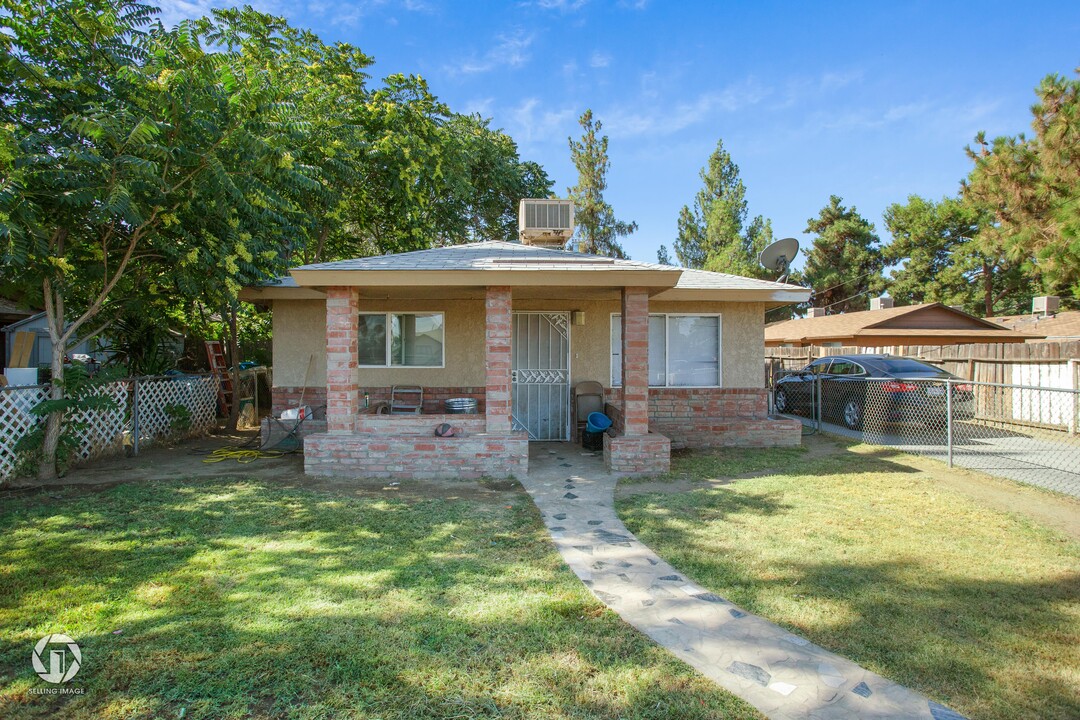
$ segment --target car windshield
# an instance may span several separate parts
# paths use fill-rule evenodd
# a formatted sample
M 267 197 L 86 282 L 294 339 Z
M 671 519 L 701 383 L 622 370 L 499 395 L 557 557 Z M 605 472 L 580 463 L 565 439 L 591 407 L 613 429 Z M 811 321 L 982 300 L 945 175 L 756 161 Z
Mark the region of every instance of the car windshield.
M 918 361 L 905 358 L 896 358 L 894 359 L 881 359 L 877 364 L 886 374 L 902 376 L 913 376 L 918 375 L 925 376 L 948 377 L 950 373 L 934 366 Z

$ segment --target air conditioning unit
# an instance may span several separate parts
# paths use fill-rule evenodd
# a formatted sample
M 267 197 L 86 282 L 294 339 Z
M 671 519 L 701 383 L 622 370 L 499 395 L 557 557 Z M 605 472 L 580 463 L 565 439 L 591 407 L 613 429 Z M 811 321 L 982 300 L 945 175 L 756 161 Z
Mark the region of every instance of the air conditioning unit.
M 807 310 L 807 318 L 826 317 L 826 309 L 819 307 L 812 307 Z
M 894 299 L 888 296 L 882 296 L 875 298 L 871 298 L 870 303 L 870 310 L 877 310 L 890 309 L 894 307 Z
M 1032 314 L 1039 314 L 1044 316 L 1054 314 L 1058 311 L 1060 302 L 1059 296 L 1040 296 L 1033 298 L 1032 305 Z
M 522 199 L 519 205 L 519 238 L 524 244 L 563 248 L 574 232 L 574 206 L 572 201 L 564 199 Z

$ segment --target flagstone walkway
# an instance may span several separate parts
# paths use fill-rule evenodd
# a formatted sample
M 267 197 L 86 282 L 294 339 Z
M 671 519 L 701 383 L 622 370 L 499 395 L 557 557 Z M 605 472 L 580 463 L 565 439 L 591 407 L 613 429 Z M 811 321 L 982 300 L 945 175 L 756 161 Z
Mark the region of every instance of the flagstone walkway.
M 537 505 L 560 554 L 585 585 L 623 619 L 724 688 L 751 703 L 770 718 L 856 719 L 877 718 L 924 718 L 930 720 L 964 720 L 961 715 L 733 605 L 729 601 L 694 584 L 632 535 L 615 515 L 614 494 L 617 479 L 607 472 L 598 453 L 584 453 L 580 447 L 565 443 L 532 444 L 529 473 L 523 484 Z

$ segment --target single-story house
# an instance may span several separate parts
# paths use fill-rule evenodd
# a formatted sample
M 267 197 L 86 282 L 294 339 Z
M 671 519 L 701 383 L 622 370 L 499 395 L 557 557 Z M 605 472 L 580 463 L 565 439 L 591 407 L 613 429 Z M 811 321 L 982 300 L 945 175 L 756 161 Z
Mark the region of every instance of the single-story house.
M 613 471 L 627 474 L 668 470 L 671 448 L 731 445 L 792 445 L 800 443 L 799 423 L 769 417 L 762 360 L 765 310 L 809 299 L 806 288 L 724 274 L 570 252 L 514 242 L 481 242 L 435 249 L 301 266 L 276 283 L 244 289 L 242 300 L 273 306 L 273 403 L 275 414 L 299 404 L 325 407 L 325 424 L 313 420 L 304 439 L 305 470 L 312 474 L 373 477 L 506 476 L 527 471 L 529 441 L 566 441 L 573 435 L 572 389 L 584 381 L 599 381 L 615 434 L 604 436 L 604 458 Z M 424 387 L 423 415 L 383 415 L 371 410 L 389 399 L 394 385 Z M 473 415 L 443 415 L 445 399 L 475 398 L 479 411 Z M 452 438 L 435 437 L 434 428 L 445 421 L 459 430 Z
M 789 320 L 769 324 L 765 329 L 765 347 L 890 347 L 910 345 L 951 345 L 971 343 L 1021 343 L 1039 336 L 1018 332 L 941 303 L 927 303 L 910 306 L 886 307 L 862 311 Z
M 51 364 L 52 344 L 48 330 L 48 321 L 44 312 L 28 313 L 27 316 L 2 328 L 4 339 L 4 359 L 5 368 L 10 360 L 16 334 L 28 332 L 34 334 L 34 342 L 27 367 L 47 366 Z M 87 355 L 101 362 L 108 356 L 97 349 L 98 344 L 93 337 L 83 341 L 68 350 L 68 355 Z

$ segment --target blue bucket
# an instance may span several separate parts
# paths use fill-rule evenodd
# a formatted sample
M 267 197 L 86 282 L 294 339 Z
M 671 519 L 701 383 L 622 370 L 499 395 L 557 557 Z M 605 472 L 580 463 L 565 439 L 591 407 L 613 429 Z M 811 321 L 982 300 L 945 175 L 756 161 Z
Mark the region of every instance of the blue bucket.
M 611 419 L 601 412 L 593 412 L 588 415 L 587 420 L 587 431 L 595 433 L 602 432 L 608 429 L 612 424 Z

